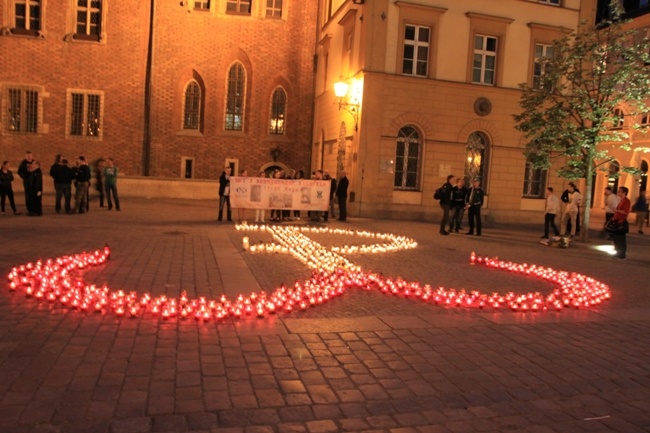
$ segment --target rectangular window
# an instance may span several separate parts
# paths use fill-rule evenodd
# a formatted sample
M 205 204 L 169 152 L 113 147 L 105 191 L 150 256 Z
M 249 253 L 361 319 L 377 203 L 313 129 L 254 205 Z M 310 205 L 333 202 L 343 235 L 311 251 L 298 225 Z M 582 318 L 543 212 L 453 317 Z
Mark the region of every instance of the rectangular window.
M 528 161 L 525 168 L 523 192 L 523 197 L 528 198 L 544 198 L 548 171 L 545 169 L 536 169 Z
M 282 0 L 266 0 L 266 18 L 273 18 L 280 19 L 282 16 Z
M 210 10 L 210 0 L 195 0 L 194 3 L 194 10 L 202 10 L 200 11 L 206 10 Z
M 102 16 L 102 0 L 77 0 L 76 15 L 76 27 L 74 37 L 76 39 L 99 41 L 102 29 L 101 30 Z
M 428 63 L 430 40 L 430 28 L 421 26 L 409 25 L 405 25 L 404 32 L 403 62 L 402 67 L 402 73 L 406 75 L 427 76 L 428 70 Z
M 553 48 L 551 45 L 539 44 L 535 44 L 534 62 L 533 79 L 533 88 L 537 89 L 541 89 L 544 76 L 548 65 L 547 61 L 553 57 Z M 551 90 L 551 83 L 545 83 L 545 90 Z
M 98 94 L 74 92 L 70 94 L 70 113 L 69 136 L 83 137 L 100 138 L 102 129 L 101 102 L 102 96 Z
M 226 7 L 226 13 L 229 14 L 247 15 L 251 15 L 252 0 L 227 0 Z
M 19 34 L 27 34 L 36 35 L 41 29 L 41 0 L 14 0 L 14 25 L 12 29 L 12 33 Z
M 495 85 L 496 57 L 497 43 L 498 41 L 496 37 L 481 35 L 476 34 L 474 38 L 474 54 L 473 59 L 472 82 L 480 84 Z
M 553 5 L 559 6 L 560 4 L 560 0 L 538 0 L 540 4 L 541 3 Z
M 10 88 L 8 91 L 8 104 L 7 131 L 11 133 L 21 134 L 34 134 L 38 132 L 38 115 L 39 95 L 38 91 L 29 89 Z

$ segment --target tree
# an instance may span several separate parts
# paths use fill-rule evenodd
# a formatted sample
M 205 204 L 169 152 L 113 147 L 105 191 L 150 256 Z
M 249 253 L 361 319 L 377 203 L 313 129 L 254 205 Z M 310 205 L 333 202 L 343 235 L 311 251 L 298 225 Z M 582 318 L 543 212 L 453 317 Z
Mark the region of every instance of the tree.
M 613 160 L 602 143 L 617 143 L 623 150 L 631 150 L 628 133 L 615 128 L 623 121 L 620 110 L 614 110 L 621 104 L 628 106 L 632 116 L 648 112 L 647 100 L 650 96 L 650 41 L 647 36 L 627 27 L 618 0 L 611 0 L 611 18 L 594 25 L 582 22 L 576 32 L 554 41 L 551 55 L 540 60 L 538 77 L 533 86 L 521 83 L 522 94 L 520 99 L 521 113 L 514 116 L 517 129 L 523 132 L 527 141 L 524 153 L 529 163 L 535 168 L 548 168 L 559 165 L 558 176 L 570 180 L 585 179 L 585 188 L 581 210 L 583 227 L 588 228 L 590 217 L 593 175 Z M 586 241 L 588 237 L 588 230 L 581 231 L 581 240 Z M 630 172 L 637 169 L 630 167 L 620 167 L 624 171 Z M 635 124 L 631 128 L 638 129 L 641 125 Z M 648 152 L 648 148 L 634 150 Z

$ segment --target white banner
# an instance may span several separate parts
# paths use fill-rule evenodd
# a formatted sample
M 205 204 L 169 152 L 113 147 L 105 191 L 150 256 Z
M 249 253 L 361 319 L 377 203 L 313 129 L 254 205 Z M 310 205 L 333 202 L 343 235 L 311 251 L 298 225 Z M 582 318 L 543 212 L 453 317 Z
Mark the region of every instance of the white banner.
M 286 180 L 256 177 L 230 177 L 230 200 L 233 208 L 260 209 L 300 210 L 327 211 L 329 204 L 331 181 L 327 180 Z

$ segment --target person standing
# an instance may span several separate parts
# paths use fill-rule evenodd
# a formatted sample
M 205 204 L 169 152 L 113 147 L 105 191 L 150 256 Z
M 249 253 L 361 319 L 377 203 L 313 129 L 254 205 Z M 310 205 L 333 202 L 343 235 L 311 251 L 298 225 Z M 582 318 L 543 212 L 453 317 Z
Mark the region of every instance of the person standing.
M 75 202 L 74 213 L 78 213 L 82 214 L 88 211 L 88 192 L 91 175 L 90 169 L 87 163 L 85 156 L 79 156 L 77 162 L 77 168 L 75 176 Z
M 626 242 L 627 224 L 627 218 L 630 212 L 631 207 L 631 203 L 627 196 L 630 190 L 626 187 L 619 187 L 617 193 L 620 200 L 612 219 L 624 228 L 616 232 L 612 233 L 612 237 L 616 253 L 614 257 L 620 259 L 626 259 L 627 246 Z
M 561 196 L 561 201 L 568 205 L 571 199 L 571 195 L 573 192 L 577 192 L 581 194 L 579 190 L 573 182 L 570 182 L 568 187 L 563 192 Z M 580 224 L 580 210 L 578 205 L 577 213 L 575 221 L 575 234 L 579 234 L 581 229 Z M 565 226 L 565 228 L 561 227 L 561 230 L 567 230 L 564 232 L 572 232 L 572 223 L 571 219 L 567 219 L 566 224 L 563 222 L 560 223 Z
M 459 233 L 460 230 L 465 208 L 465 202 L 468 189 L 464 186 L 465 182 L 465 178 L 458 178 L 456 184 L 453 188 L 452 193 L 451 216 L 451 220 L 449 223 L 449 232 Z
M 312 210 L 310 214 L 310 221 L 315 222 L 320 222 L 321 220 L 321 216 L 323 212 L 320 210 Z M 314 176 L 314 180 L 323 180 L 323 171 L 321 170 L 316 170 Z
M 40 163 L 37 161 L 33 161 L 28 167 L 29 175 L 27 181 L 27 197 L 29 202 L 28 209 L 31 209 L 27 216 L 42 216 L 42 197 L 43 183 L 42 172 L 40 168 Z
M 606 225 L 613 216 L 615 214 L 619 201 L 617 194 L 615 194 L 610 186 L 607 186 L 604 191 L 605 197 L 605 221 L 604 225 Z
M 578 227 L 577 222 L 579 211 L 579 207 L 582 200 L 582 196 L 573 182 L 570 182 L 568 188 L 569 191 L 568 200 L 561 222 L 561 230 L 562 228 L 561 236 L 565 236 L 567 228 L 571 228 L 570 236 L 573 237 L 576 235 Z M 566 224 L 570 221 L 570 225 Z
M 120 204 L 117 189 L 118 168 L 114 165 L 114 161 L 112 158 L 108 158 L 105 162 L 105 166 L 103 169 L 103 183 L 105 187 L 106 198 L 109 212 L 113 207 L 113 200 L 115 203 L 115 207 L 116 211 L 120 211 Z M 100 200 L 102 200 L 103 193 L 100 197 Z M 98 176 L 98 182 L 99 180 L 99 174 Z
M 646 219 L 648 215 L 648 202 L 645 196 L 645 191 L 641 191 L 639 196 L 635 202 L 633 210 L 636 214 L 636 219 L 638 231 L 639 234 L 643 234 L 643 227 Z
M 294 179 L 299 180 L 304 179 L 304 171 L 302 170 L 297 170 L 295 174 Z M 301 212 L 298 208 L 296 211 L 295 209 L 293 213 L 295 221 L 296 220 L 300 220 L 301 218 Z
M 255 208 L 255 222 L 265 222 L 265 209 L 261 208 L 257 208 L 256 210 Z M 258 177 L 262 178 L 266 178 L 266 172 L 262 170 L 258 173 Z
M 237 208 L 237 224 L 241 224 L 246 222 L 246 218 L 245 216 L 246 212 L 246 208 Z M 246 169 L 241 169 L 239 175 L 241 177 L 248 177 L 248 173 Z
M 227 209 L 227 221 L 232 221 L 232 214 L 230 200 L 230 178 L 232 169 L 230 166 L 226 166 L 219 179 L 219 198 L 220 196 L 219 208 L 218 221 L 222 221 L 224 205 L 226 205 Z
M 28 213 L 33 212 L 33 210 L 29 208 L 29 201 L 27 195 L 27 182 L 30 175 L 29 169 L 29 165 L 34 161 L 32 151 L 27 150 L 25 155 L 25 159 L 19 165 L 17 173 L 23 182 L 24 193 L 25 197 L 25 201 Z
M 452 182 L 454 179 L 454 175 L 448 175 L 446 183 L 443 184 L 438 191 L 439 195 L 440 205 L 443 211 L 439 232 L 443 235 L 447 235 L 450 233 L 445 230 L 448 224 L 450 209 L 451 209 L 453 188 Z
M 55 209 L 57 213 L 61 213 L 61 199 L 64 198 L 64 209 L 67 214 L 71 214 L 71 186 L 74 176 L 73 170 L 68 165 L 68 159 L 62 159 L 59 164 L 51 168 L 50 175 L 53 178 L 56 195 L 55 202 Z
M 347 199 L 348 195 L 349 181 L 347 177 L 346 171 L 342 170 L 339 175 L 339 179 L 338 184 L 336 188 L 335 195 L 337 199 L 339 208 L 339 221 L 346 221 L 347 217 Z
M 1 214 L 4 215 L 5 213 L 5 203 L 7 198 L 9 199 L 9 203 L 15 215 L 19 215 L 21 213 L 17 211 L 14 199 L 14 195 L 12 187 L 12 183 L 14 179 L 13 173 L 9 168 L 9 161 L 3 161 L 0 171 L 0 200 Z
M 105 182 L 105 174 L 106 162 L 103 158 L 99 158 L 95 164 L 95 187 L 98 192 L 100 207 L 104 207 L 105 193 L 108 194 Z
M 560 211 L 560 207 L 559 200 L 554 194 L 554 189 L 551 187 L 547 187 L 546 192 L 545 220 L 544 225 L 544 235 L 541 237 L 544 239 L 549 239 L 549 228 L 552 227 L 554 231 L 555 236 L 558 236 L 560 232 L 555 222 L 556 216 Z
M 324 215 L 324 221 L 328 221 L 330 214 L 333 219 L 336 218 L 335 211 L 335 202 L 337 183 L 336 179 L 331 177 L 328 171 L 324 171 L 323 180 L 330 180 L 330 188 L 328 209 Z
M 476 227 L 476 236 L 481 236 L 482 230 L 481 208 L 484 202 L 484 191 L 480 186 L 480 181 L 474 178 L 472 187 L 468 191 L 466 204 L 468 209 L 468 215 L 469 231 L 465 234 L 474 235 L 474 230 Z

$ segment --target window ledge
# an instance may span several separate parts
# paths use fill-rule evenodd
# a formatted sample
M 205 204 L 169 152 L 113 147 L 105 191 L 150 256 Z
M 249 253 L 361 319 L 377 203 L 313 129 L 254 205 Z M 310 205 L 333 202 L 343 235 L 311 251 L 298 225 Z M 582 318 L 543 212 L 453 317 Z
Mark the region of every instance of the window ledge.
M 205 137 L 202 131 L 197 129 L 182 129 L 178 131 L 177 130 L 176 135 L 179 136 L 201 137 Z
M 248 138 L 248 134 L 247 133 L 243 131 L 229 130 L 223 130 L 220 135 L 220 136 L 224 137 L 241 138 Z
M 285 135 L 287 134 L 269 134 L 264 140 L 264 141 L 275 142 L 288 142 L 292 141 Z

